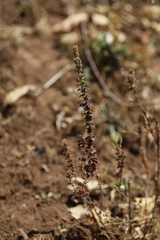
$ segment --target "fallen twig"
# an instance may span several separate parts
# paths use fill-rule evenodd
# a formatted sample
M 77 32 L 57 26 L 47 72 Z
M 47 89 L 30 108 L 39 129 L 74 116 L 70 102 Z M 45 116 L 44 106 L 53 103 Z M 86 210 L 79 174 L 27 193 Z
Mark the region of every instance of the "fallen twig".
M 46 82 L 42 87 L 42 88 L 37 89 L 34 93 L 35 96 L 37 96 L 41 94 L 45 89 L 47 89 L 52 85 L 58 80 L 65 74 L 74 67 L 72 66 L 74 65 L 69 64 L 67 65 L 63 68 L 55 75 Z

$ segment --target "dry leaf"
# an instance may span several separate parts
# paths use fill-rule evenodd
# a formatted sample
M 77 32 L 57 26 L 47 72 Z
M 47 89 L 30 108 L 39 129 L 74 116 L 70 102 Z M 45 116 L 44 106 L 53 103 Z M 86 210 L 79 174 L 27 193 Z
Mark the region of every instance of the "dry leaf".
M 135 230 L 134 231 L 133 235 L 134 239 L 142 239 L 144 235 L 141 229 L 139 228 L 141 227 L 137 227 L 133 229 Z
M 61 112 L 57 114 L 56 119 L 56 126 L 57 130 L 61 130 L 63 128 L 67 128 L 68 125 L 70 124 L 70 125 L 75 122 L 80 120 L 81 119 L 81 115 L 78 113 L 79 114 L 75 114 L 69 117 L 66 117 L 66 111 L 62 110 Z
M 96 232 L 98 229 L 103 228 L 110 222 L 111 218 L 111 212 L 108 210 L 103 211 L 97 207 L 94 208 L 89 210 L 90 209 L 86 208 L 82 205 L 78 205 L 76 206 L 68 209 L 68 210 L 74 218 L 78 220 L 79 219 L 82 217 L 85 217 L 85 225 L 89 227 L 91 230 Z
M 103 211 L 97 207 L 96 207 L 92 209 L 88 210 L 88 208 L 84 207 L 85 206 L 81 204 L 74 207 L 69 208 L 68 210 L 74 218 L 78 220 L 79 219 L 84 216 L 85 216 L 85 221 L 86 225 L 90 228 L 92 228 L 92 230 L 96 230 L 100 228 L 104 228 L 104 226 L 110 222 L 111 218 L 111 213 L 108 209 L 104 211 Z
M 151 23 L 152 28 L 158 32 L 156 33 L 160 33 L 160 23 L 154 21 L 154 22 Z
M 110 21 L 106 16 L 99 14 L 93 14 L 92 18 L 92 22 L 96 25 L 103 27 L 108 26 L 108 25 L 110 22 Z
M 98 232 L 96 231 L 103 228 L 110 222 L 111 218 L 111 212 L 107 209 L 104 211 L 103 211 L 97 207 L 94 208 L 90 210 L 88 210 L 88 211 L 85 217 L 86 217 L 86 226 L 87 224 L 89 228 L 93 231 Z
M 143 98 L 147 100 L 147 98 L 148 100 L 151 93 L 151 90 L 149 86 L 144 86 L 143 91 L 142 89 L 141 95 Z
M 79 219 L 85 214 L 87 213 L 88 209 L 86 208 L 81 204 L 79 205 L 78 205 L 74 207 L 69 208 L 68 211 L 71 213 L 72 217 L 73 217 L 78 220 Z
M 114 34 L 115 39 L 119 42 L 122 43 L 126 41 L 127 39 L 125 34 L 119 31 L 115 31 Z
M 140 219 L 151 218 L 152 216 L 152 211 L 154 207 L 155 203 L 155 196 L 151 197 L 146 197 L 142 198 L 138 197 L 134 198 L 134 201 L 133 202 L 136 214 L 135 218 Z M 143 223 L 143 221 L 140 222 Z
M 25 95 L 30 91 L 35 91 L 38 87 L 34 85 L 28 84 L 30 85 L 25 85 L 21 87 L 16 88 L 8 93 L 5 97 L 4 100 L 3 104 L 5 105 L 3 106 L 11 105 L 15 103 L 18 99 Z
M 53 31 L 56 32 L 70 32 L 73 27 L 77 26 L 82 22 L 86 22 L 88 20 L 88 16 L 87 13 L 76 13 L 78 14 L 74 14 L 70 16 L 60 23 L 53 26 Z
M 78 42 L 81 38 L 80 34 L 79 34 L 75 32 L 69 32 L 71 33 L 66 33 L 61 35 L 61 42 L 64 44 L 74 44 Z
M 87 184 L 88 190 L 91 196 L 99 196 L 101 192 L 100 193 L 100 189 L 99 184 L 97 180 L 89 180 Z M 72 178 L 73 183 L 75 180 L 75 184 L 76 186 L 76 181 L 83 183 L 85 181 L 82 178 L 78 177 L 75 179 L 77 180 L 73 179 Z M 75 193 L 74 192 L 74 188 L 70 185 L 68 185 L 67 188 L 69 189 L 71 194 Z M 102 190 L 108 188 L 108 184 L 102 184 L 101 187 Z

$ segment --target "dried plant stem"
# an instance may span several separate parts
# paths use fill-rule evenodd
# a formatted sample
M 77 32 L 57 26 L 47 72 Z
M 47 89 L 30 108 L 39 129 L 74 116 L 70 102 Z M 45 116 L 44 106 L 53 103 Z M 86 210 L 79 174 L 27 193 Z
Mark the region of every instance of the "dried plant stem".
M 95 137 L 94 132 L 95 125 L 92 119 L 93 118 L 92 105 L 90 102 L 90 96 L 88 93 L 88 87 L 83 73 L 83 69 L 82 62 L 80 58 L 77 45 L 73 47 L 74 53 L 74 62 L 76 67 L 77 73 L 77 79 L 78 89 L 77 89 L 80 93 L 81 103 L 80 105 L 83 109 L 83 114 L 85 121 L 85 129 L 88 135 L 83 139 L 82 135 L 78 134 L 78 145 L 83 151 L 83 157 L 78 157 L 78 163 L 79 172 L 83 181 L 83 182 L 78 181 L 76 177 L 75 170 L 76 170 L 72 156 L 70 153 L 66 140 L 63 141 L 64 151 L 67 163 L 68 163 L 67 168 L 67 172 L 66 176 L 68 180 L 69 184 L 73 185 L 75 195 L 82 200 L 89 209 L 91 209 L 95 207 L 89 193 L 88 186 L 87 187 L 89 177 L 93 176 L 98 180 L 100 190 L 102 196 L 102 191 L 97 168 L 98 160 L 99 158 L 97 154 L 97 150 L 94 146 Z
M 149 173 L 151 176 L 152 173 L 148 158 L 147 158 L 146 154 L 146 150 L 142 145 L 139 150 L 140 150 L 140 153 L 142 161 L 143 164 L 148 175 Z
M 125 161 L 125 156 L 122 150 L 122 140 L 121 136 L 118 140 L 116 147 L 116 151 L 117 159 L 116 159 L 118 164 L 117 167 L 119 170 L 117 174 L 117 175 L 120 179 L 120 185 L 122 185 L 122 179 L 124 167 Z
M 155 139 L 157 146 L 157 163 L 156 168 L 157 166 L 156 173 L 156 182 L 155 180 L 156 188 L 155 186 L 156 190 L 155 188 L 156 193 L 156 197 L 155 201 L 157 202 L 158 196 L 159 196 L 160 180 L 160 130 L 158 125 L 158 121 L 156 120 L 155 119 L 156 125 L 156 139 Z
M 128 182 L 128 212 L 129 220 L 133 219 L 132 218 L 132 212 L 131 203 L 132 205 L 131 196 L 131 189 L 130 182 Z M 131 225 L 129 228 L 129 233 L 131 230 Z
M 86 81 L 84 77 L 83 72 L 82 62 L 79 56 L 78 48 L 79 47 L 75 46 L 73 47 L 75 59 L 74 60 L 76 66 L 77 72 L 78 91 L 80 91 L 80 96 L 82 99 L 82 103 L 81 101 L 80 107 L 83 107 L 84 111 L 83 113 L 85 120 L 86 124 L 87 136 L 88 137 L 84 138 L 80 135 L 78 135 L 78 145 L 83 149 L 85 153 L 85 157 L 80 159 L 82 167 L 83 177 L 85 179 L 89 178 L 92 174 L 93 175 L 97 176 L 97 168 L 98 160 L 97 149 L 93 146 L 94 140 L 95 142 L 95 137 L 93 129 L 95 128 L 95 126 L 92 119 L 93 118 L 93 114 L 92 109 L 91 110 L 92 105 L 90 102 L 90 96 L 88 93 L 88 87 Z
M 40 88 L 34 92 L 34 95 L 37 96 L 41 94 L 42 92 L 50 87 L 65 74 L 74 67 L 72 66 L 74 65 L 67 64 L 69 65 L 67 65 L 63 68 L 56 74 L 45 83 L 42 87 L 43 88 Z

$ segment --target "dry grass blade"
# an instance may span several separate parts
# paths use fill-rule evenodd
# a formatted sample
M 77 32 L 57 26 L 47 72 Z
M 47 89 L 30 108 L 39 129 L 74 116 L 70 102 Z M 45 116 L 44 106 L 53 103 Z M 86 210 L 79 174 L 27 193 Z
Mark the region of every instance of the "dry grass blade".
M 44 90 L 49 88 L 50 87 L 65 74 L 74 67 L 72 66 L 74 65 L 70 65 L 70 64 L 68 65 L 63 68 L 55 75 L 51 78 L 44 84 L 42 88 L 40 88 L 34 92 L 34 95 L 37 96 L 41 94 Z

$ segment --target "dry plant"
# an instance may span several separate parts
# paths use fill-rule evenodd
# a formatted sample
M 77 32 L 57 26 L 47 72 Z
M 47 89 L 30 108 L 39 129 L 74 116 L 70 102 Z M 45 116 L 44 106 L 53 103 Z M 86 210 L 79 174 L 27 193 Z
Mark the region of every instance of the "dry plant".
M 145 168 L 148 175 L 153 182 L 154 188 L 154 194 L 153 199 L 155 199 L 154 206 L 151 213 L 148 209 L 148 213 L 152 215 L 152 217 L 150 217 L 150 222 L 147 226 L 147 223 L 145 227 L 145 232 L 150 224 L 151 231 L 150 229 L 151 238 L 149 239 L 155 239 L 155 230 L 158 223 L 160 217 L 159 212 L 159 205 L 160 185 L 160 130 L 159 121 L 153 114 L 152 118 L 151 115 L 143 105 L 141 102 L 138 92 L 137 81 L 134 69 L 131 69 L 127 75 L 128 82 L 129 84 L 129 88 L 132 92 L 136 102 L 138 102 L 140 109 L 143 121 L 143 129 L 145 129 L 152 137 L 154 141 L 155 148 L 156 162 L 156 168 L 154 172 L 153 171 L 152 172 L 150 167 L 149 160 L 147 157 L 147 149 L 143 146 L 140 147 L 140 151 L 142 162 Z M 146 234 L 145 233 L 143 239 L 145 239 Z M 146 209 L 147 211 L 147 207 L 146 205 Z
M 139 104 L 143 119 L 143 126 L 152 136 L 154 140 L 156 147 L 156 157 L 157 155 L 156 164 L 156 169 L 153 178 L 155 185 L 155 189 L 156 201 L 157 201 L 159 193 L 160 185 L 160 132 L 159 121 L 154 115 L 152 120 L 150 116 L 146 109 L 141 103 L 138 93 L 138 88 L 137 88 L 135 72 L 133 69 L 131 69 L 127 77 L 128 77 L 128 82 L 130 86 L 130 90 L 132 90 L 134 95 L 135 99 Z M 148 161 L 146 157 L 144 157 L 144 149 L 143 152 L 143 159 L 145 167 L 145 168 L 149 168 L 147 161 L 148 163 Z
M 68 163 L 67 171 L 67 175 L 66 175 L 70 184 L 74 187 L 75 193 L 76 196 L 82 199 L 89 208 L 93 208 L 94 204 L 89 195 L 89 193 L 87 185 L 89 177 L 93 177 L 94 176 L 98 181 L 99 183 L 99 177 L 97 168 L 98 160 L 99 158 L 97 154 L 97 150 L 94 146 L 95 137 L 94 133 L 93 129 L 94 131 L 95 126 L 92 119 L 93 118 L 92 105 L 90 102 L 90 96 L 88 93 L 88 89 L 86 81 L 83 74 L 83 69 L 81 59 L 80 59 L 77 46 L 74 46 L 73 51 L 74 49 L 74 56 L 75 56 L 74 60 L 76 67 L 77 73 L 78 91 L 80 92 L 80 96 L 82 99 L 80 106 L 84 109 L 83 113 L 86 125 L 85 126 L 87 132 L 87 136 L 83 139 L 82 135 L 78 134 L 78 146 L 82 149 L 84 153 L 84 157 L 79 157 L 78 161 L 79 163 L 79 169 L 83 183 L 76 180 L 76 168 L 68 147 L 66 140 L 63 141 L 64 145 L 64 152 L 66 159 Z

